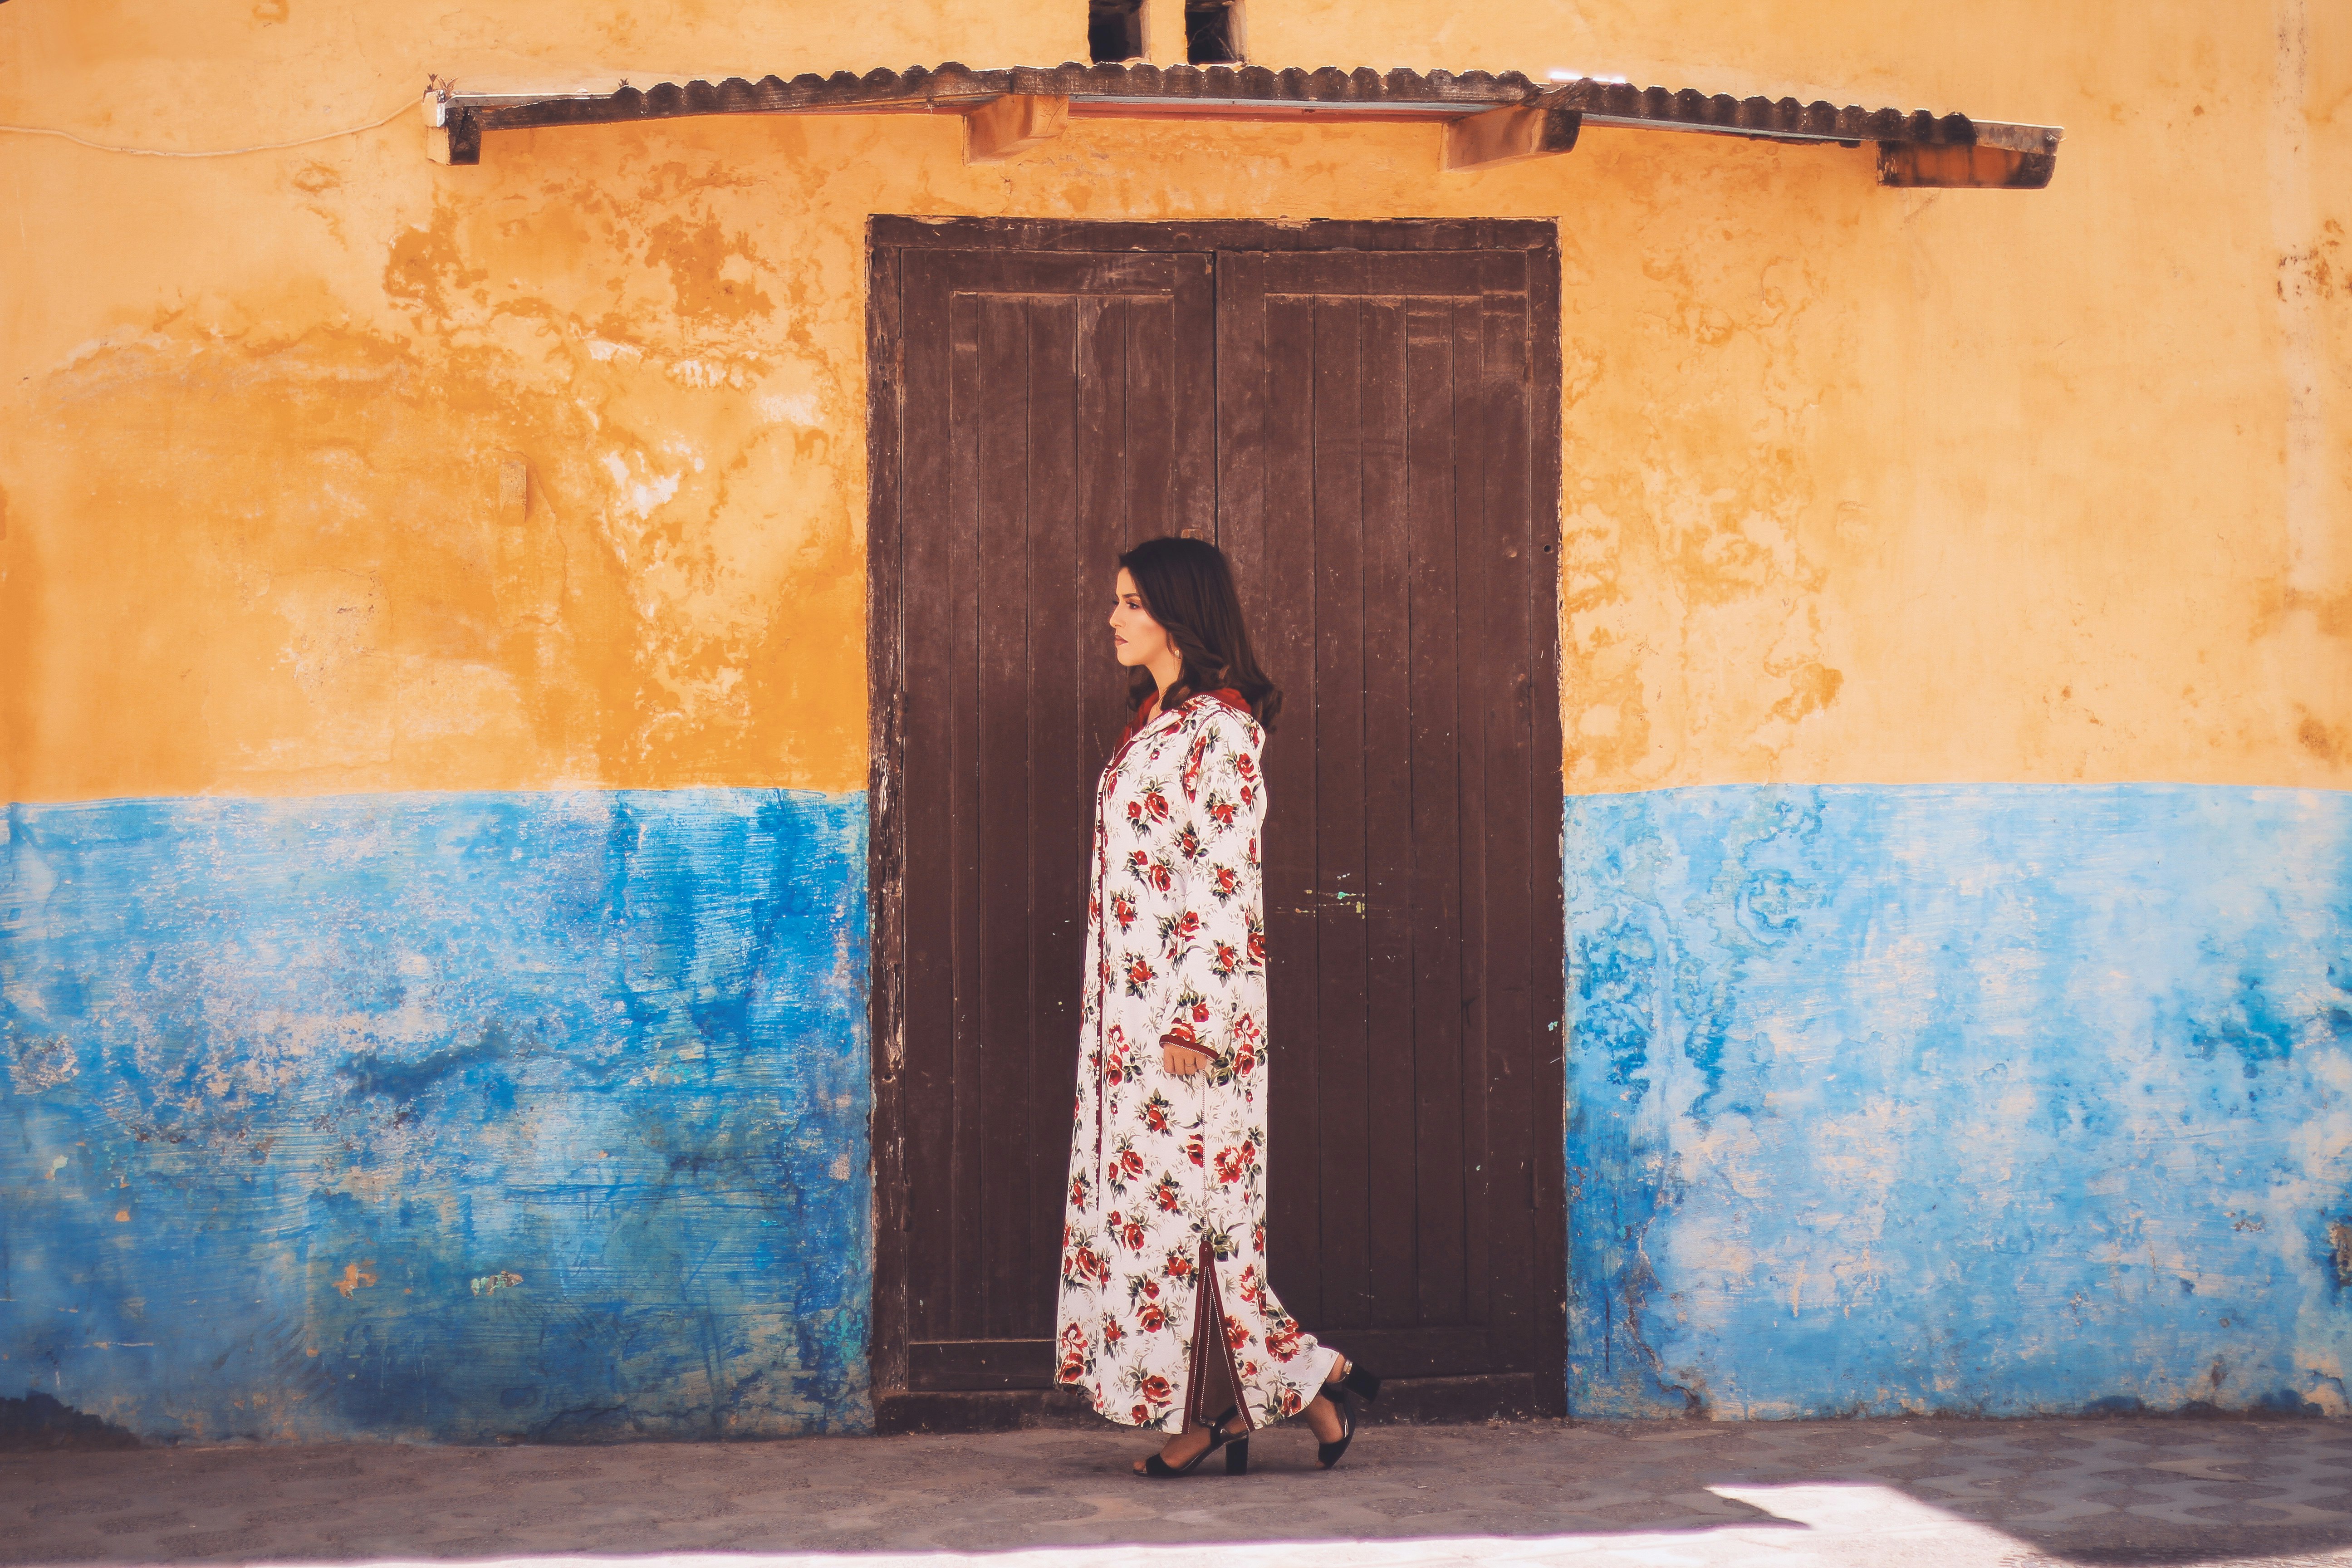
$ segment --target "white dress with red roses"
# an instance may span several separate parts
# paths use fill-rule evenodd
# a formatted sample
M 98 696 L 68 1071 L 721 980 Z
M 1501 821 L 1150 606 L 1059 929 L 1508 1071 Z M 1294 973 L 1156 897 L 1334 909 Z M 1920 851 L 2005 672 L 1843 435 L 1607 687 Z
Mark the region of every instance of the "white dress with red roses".
M 1223 1352 L 1253 1428 L 1295 1414 L 1313 1396 L 1337 1361 L 1286 1313 L 1265 1279 L 1266 1131 L 1265 982 L 1259 837 L 1265 800 L 1258 762 L 1264 733 L 1244 707 L 1204 694 L 1155 717 L 1113 756 L 1097 788 L 1076 1110 L 1058 1307 L 1057 1381 L 1088 1391 L 1097 1412 L 1121 1424 L 1180 1431 L 1209 1355 Z M 1159 1041 L 1171 1031 L 1213 1056 L 1213 1066 L 1188 1079 L 1163 1071 Z M 1195 1339 L 1194 1323 L 1205 1306 L 1222 1317 L 1225 1331 Z

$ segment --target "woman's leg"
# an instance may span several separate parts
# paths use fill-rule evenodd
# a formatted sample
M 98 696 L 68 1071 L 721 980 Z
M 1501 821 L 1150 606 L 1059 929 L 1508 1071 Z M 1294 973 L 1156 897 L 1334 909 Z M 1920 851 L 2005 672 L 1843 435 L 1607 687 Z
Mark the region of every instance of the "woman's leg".
M 1249 1430 L 1246 1417 L 1240 1413 L 1241 1393 L 1233 1377 L 1231 1356 L 1225 1351 L 1225 1324 L 1217 1288 L 1213 1253 L 1205 1241 L 1201 1248 L 1192 1313 L 1193 1348 L 1188 1361 L 1185 1397 L 1186 1425 L 1181 1432 L 1168 1439 L 1160 1450 L 1161 1461 L 1174 1468 L 1189 1462 L 1210 1442 L 1214 1413 L 1230 1409 L 1237 1413 L 1223 1425 L 1229 1436 L 1242 1436 Z M 1145 1474 L 1145 1462 L 1138 1459 L 1133 1468 Z
M 1344 1434 L 1344 1424 L 1339 1408 L 1328 1395 L 1318 1391 L 1301 1412 L 1320 1444 L 1338 1442 Z M 1343 1355 L 1334 1361 L 1326 1384 L 1336 1384 L 1347 1375 L 1351 1364 Z

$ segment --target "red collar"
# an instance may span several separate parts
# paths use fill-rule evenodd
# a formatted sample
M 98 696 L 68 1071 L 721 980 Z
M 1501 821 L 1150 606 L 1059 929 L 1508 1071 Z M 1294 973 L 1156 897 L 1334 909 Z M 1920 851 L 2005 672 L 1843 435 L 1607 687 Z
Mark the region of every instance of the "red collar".
M 1204 693 L 1198 693 L 1179 705 L 1179 710 L 1203 696 L 1223 702 L 1245 714 L 1251 711 L 1248 703 L 1239 691 L 1229 688 Z M 1160 712 L 1152 711 L 1149 720 L 1144 715 L 1154 699 L 1148 697 L 1137 708 L 1120 739 L 1121 746 L 1139 733 L 1151 721 L 1161 716 Z

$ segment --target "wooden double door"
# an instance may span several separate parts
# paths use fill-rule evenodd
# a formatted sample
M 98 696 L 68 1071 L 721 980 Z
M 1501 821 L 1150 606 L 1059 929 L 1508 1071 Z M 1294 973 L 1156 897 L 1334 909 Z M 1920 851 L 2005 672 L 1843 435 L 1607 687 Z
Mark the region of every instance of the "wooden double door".
M 873 858 L 877 1267 L 873 1361 L 878 1415 L 887 1428 L 993 1425 L 1072 1397 L 1047 1394 L 1073 1093 L 1093 784 L 1126 720 L 1107 625 L 1117 555 L 1141 539 L 1181 531 L 1215 540 L 1232 559 L 1262 661 L 1286 698 L 1267 749 L 1271 1275 L 1303 1324 L 1392 1379 L 1383 1409 L 1464 1415 L 1558 1412 L 1564 1403 L 1563 946 L 1557 671 L 1558 258 L 1550 225 L 1505 222 L 1161 226 L 876 219 L 871 235 Z

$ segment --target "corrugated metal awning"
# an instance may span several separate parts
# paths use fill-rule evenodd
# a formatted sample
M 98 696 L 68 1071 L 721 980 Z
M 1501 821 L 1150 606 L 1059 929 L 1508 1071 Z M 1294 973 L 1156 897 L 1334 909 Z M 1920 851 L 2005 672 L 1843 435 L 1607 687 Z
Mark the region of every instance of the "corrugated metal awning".
M 1171 66 L 1107 64 L 976 70 L 951 62 L 934 68 L 668 82 L 643 89 L 624 82 L 608 93 L 478 92 L 438 85 L 426 98 L 427 121 L 446 130 L 449 163 L 478 163 L 482 132 L 736 113 L 942 112 L 971 116 L 1008 98 L 1053 106 L 1049 120 L 1088 116 L 1352 121 L 1434 119 L 1459 123 L 1508 110 L 1448 154 L 1448 167 L 1461 168 L 1569 149 L 1581 123 L 1703 132 L 1779 141 L 1879 146 L 1882 180 L 1895 184 L 2047 185 L 2062 133 L 2058 127 L 1970 118 L 1967 115 L 1717 94 L 1589 78 L 1538 81 L 1520 73 Z

